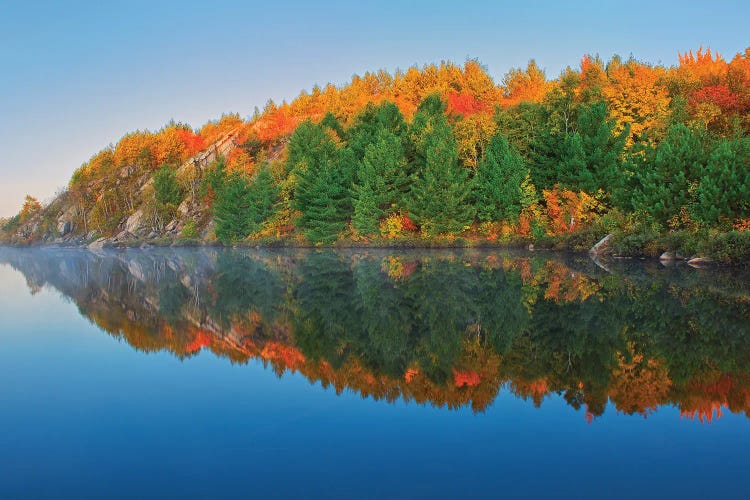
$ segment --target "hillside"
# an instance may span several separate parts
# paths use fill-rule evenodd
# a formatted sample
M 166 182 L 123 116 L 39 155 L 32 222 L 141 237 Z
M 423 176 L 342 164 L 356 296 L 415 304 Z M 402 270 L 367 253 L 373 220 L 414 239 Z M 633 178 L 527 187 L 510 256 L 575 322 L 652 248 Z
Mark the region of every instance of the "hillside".
M 383 71 L 356 76 L 347 85 L 316 87 L 287 103 L 269 103 L 248 120 L 229 114 L 198 129 L 172 122 L 157 131 L 136 131 L 123 136 L 116 145 L 104 149 L 75 171 L 67 188 L 45 207 L 30 196 L 17 216 L 0 222 L 0 241 L 7 244 L 113 245 L 222 243 L 226 244 L 345 245 L 444 245 L 528 243 L 577 249 L 588 248 L 606 233 L 615 234 L 615 252 L 625 255 L 657 255 L 668 249 L 676 256 L 702 254 L 728 263 L 747 259 L 750 239 L 750 48 L 729 60 L 703 49 L 680 55 L 678 66 L 666 67 L 615 57 L 607 62 L 587 55 L 552 81 L 531 61 L 525 69 L 512 69 L 497 83 L 478 62 L 442 63 L 390 74 Z

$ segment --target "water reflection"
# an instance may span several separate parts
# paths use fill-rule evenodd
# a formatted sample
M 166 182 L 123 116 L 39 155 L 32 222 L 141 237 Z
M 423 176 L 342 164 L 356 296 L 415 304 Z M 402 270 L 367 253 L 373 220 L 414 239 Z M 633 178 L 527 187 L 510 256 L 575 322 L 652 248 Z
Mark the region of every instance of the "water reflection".
M 49 285 L 73 301 L 82 314 L 105 331 L 146 352 L 166 350 L 186 359 L 206 348 L 239 364 L 258 358 L 280 375 L 292 370 L 339 392 L 350 389 L 366 397 L 391 401 L 398 399 L 452 408 L 468 405 L 482 412 L 503 389 L 540 407 L 548 394 L 557 393 L 592 420 L 603 413 L 609 400 L 620 413 L 648 415 L 663 405 L 676 405 L 684 417 L 708 423 L 726 411 L 749 413 L 750 405 L 750 290 L 747 277 L 734 272 L 713 272 L 637 263 L 613 265 L 608 273 L 585 258 L 557 260 L 545 256 L 475 251 L 457 252 L 314 251 L 142 250 L 98 254 L 76 250 L 0 250 L 0 260 L 23 273 L 32 292 Z

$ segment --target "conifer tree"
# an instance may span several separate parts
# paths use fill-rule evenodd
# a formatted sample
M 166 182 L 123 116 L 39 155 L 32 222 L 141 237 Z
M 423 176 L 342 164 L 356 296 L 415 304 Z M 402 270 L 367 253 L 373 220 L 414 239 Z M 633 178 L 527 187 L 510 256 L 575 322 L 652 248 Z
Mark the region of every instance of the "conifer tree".
M 352 219 L 352 223 L 355 229 L 362 235 L 375 234 L 378 230 L 378 220 L 383 216 L 384 212 L 377 202 L 378 196 L 368 180 L 363 184 L 355 186 L 354 213 Z
M 411 186 L 409 209 L 410 213 L 426 234 L 431 235 L 443 233 L 458 233 L 473 221 L 474 207 L 469 202 L 471 190 L 467 172 L 459 164 L 456 143 L 449 125 L 443 115 L 434 116 L 420 139 L 425 160 L 424 167 L 418 172 Z
M 252 221 L 253 231 L 257 230 L 259 225 L 269 218 L 273 213 L 275 204 L 278 198 L 279 190 L 275 184 L 268 165 L 262 165 L 249 187 L 249 196 L 251 201 L 250 210 L 250 217 Z
M 251 202 L 249 185 L 240 173 L 234 173 L 225 178 L 213 204 L 213 210 L 216 221 L 216 236 L 222 243 L 231 243 L 242 239 L 250 234 L 253 224 L 251 217 Z
M 483 221 L 496 221 L 507 220 L 513 222 L 517 220 L 522 210 L 522 199 L 523 195 L 521 187 L 529 173 L 519 153 L 512 149 L 503 135 L 498 132 L 492 139 L 479 165 L 474 183 L 477 212 L 478 218 Z
M 153 182 L 156 201 L 164 205 L 171 205 L 176 208 L 182 201 L 184 194 L 182 189 L 178 183 L 175 170 L 166 164 L 164 164 L 154 173 Z
M 679 214 L 682 209 L 690 209 L 696 200 L 695 189 L 706 164 L 706 153 L 699 137 L 695 132 L 683 124 L 675 124 L 669 128 L 666 138 L 653 150 L 645 153 L 645 159 L 634 174 L 635 188 L 632 198 L 632 204 L 635 209 L 646 213 L 656 221 L 666 225 L 670 219 Z
M 695 215 L 698 220 L 714 225 L 723 222 L 728 226 L 736 219 L 750 217 L 750 139 L 743 138 L 734 140 L 723 140 L 709 158 L 697 190 L 697 211 Z
M 623 181 L 621 156 L 629 133 L 627 127 L 619 134 L 614 133 L 616 123 L 608 118 L 605 102 L 598 102 L 590 105 L 583 106 L 579 109 L 577 123 L 578 130 L 566 136 L 561 146 L 561 157 L 558 169 L 558 181 L 560 185 L 575 190 L 581 190 L 594 195 L 600 191 L 605 193 L 605 199 L 609 200 L 611 192 L 619 189 Z
M 344 228 L 351 209 L 350 189 L 353 172 L 351 153 L 347 153 L 346 148 L 337 149 L 325 126 L 308 121 L 300 125 L 290 139 L 287 169 L 295 180 L 293 191 L 292 207 L 300 212 L 299 224 L 304 230 L 307 238 L 316 243 L 329 243 L 335 240 Z

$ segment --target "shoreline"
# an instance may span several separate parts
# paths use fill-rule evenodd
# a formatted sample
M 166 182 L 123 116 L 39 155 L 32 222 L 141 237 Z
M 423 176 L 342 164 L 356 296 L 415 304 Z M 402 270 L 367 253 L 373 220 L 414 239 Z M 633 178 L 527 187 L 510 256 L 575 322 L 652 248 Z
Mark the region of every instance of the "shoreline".
M 229 245 L 216 241 L 182 240 L 172 240 L 166 239 L 113 241 L 109 239 L 102 238 L 89 242 L 71 243 L 63 242 L 0 243 L 0 248 L 29 249 L 76 249 L 93 251 L 108 250 L 117 251 L 133 249 L 164 249 L 168 248 L 183 249 L 192 248 L 277 250 L 281 249 L 316 250 L 390 250 L 394 251 L 421 250 L 502 250 L 547 253 L 591 258 L 597 264 L 614 261 L 631 261 L 658 262 L 668 268 L 681 263 L 694 269 L 717 268 L 741 268 L 748 265 L 744 262 L 727 263 L 700 256 L 683 257 L 673 252 L 665 252 L 661 256 L 644 253 L 629 255 L 621 255 L 612 251 L 596 254 L 593 246 L 590 250 L 575 249 L 558 241 L 554 244 L 541 244 L 523 241 L 498 242 L 478 241 L 456 238 L 452 241 L 422 241 L 408 240 L 384 241 L 366 243 L 346 240 L 326 245 L 305 244 L 297 241 L 277 240 L 267 241 L 242 241 Z M 671 254 L 670 258 L 664 258 L 664 254 Z M 692 260 L 697 260 L 692 264 L 688 263 Z

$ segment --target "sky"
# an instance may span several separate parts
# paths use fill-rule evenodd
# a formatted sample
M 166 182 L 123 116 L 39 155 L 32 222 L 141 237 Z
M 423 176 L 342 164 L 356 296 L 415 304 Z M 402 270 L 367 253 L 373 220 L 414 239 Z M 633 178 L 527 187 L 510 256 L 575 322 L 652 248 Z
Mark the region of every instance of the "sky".
M 553 79 L 568 65 L 576 66 L 583 54 L 599 54 L 606 60 L 615 54 L 653 63 L 677 64 L 677 53 L 708 46 L 728 58 L 750 46 L 747 25 L 750 3 L 746 1 L 525 1 L 440 1 L 316 2 L 184 1 L 176 2 L 143 1 L 111 2 L 0 0 L 0 217 L 17 213 L 27 192 L 45 202 L 66 185 L 73 171 L 98 151 L 136 128 L 156 130 L 172 119 L 197 127 L 230 111 L 247 117 L 271 98 L 278 102 L 294 98 L 301 90 L 328 83 L 344 84 L 355 74 L 380 69 L 391 70 L 447 60 L 458 63 L 477 57 L 498 83 L 511 67 L 524 67 L 532 57 Z

